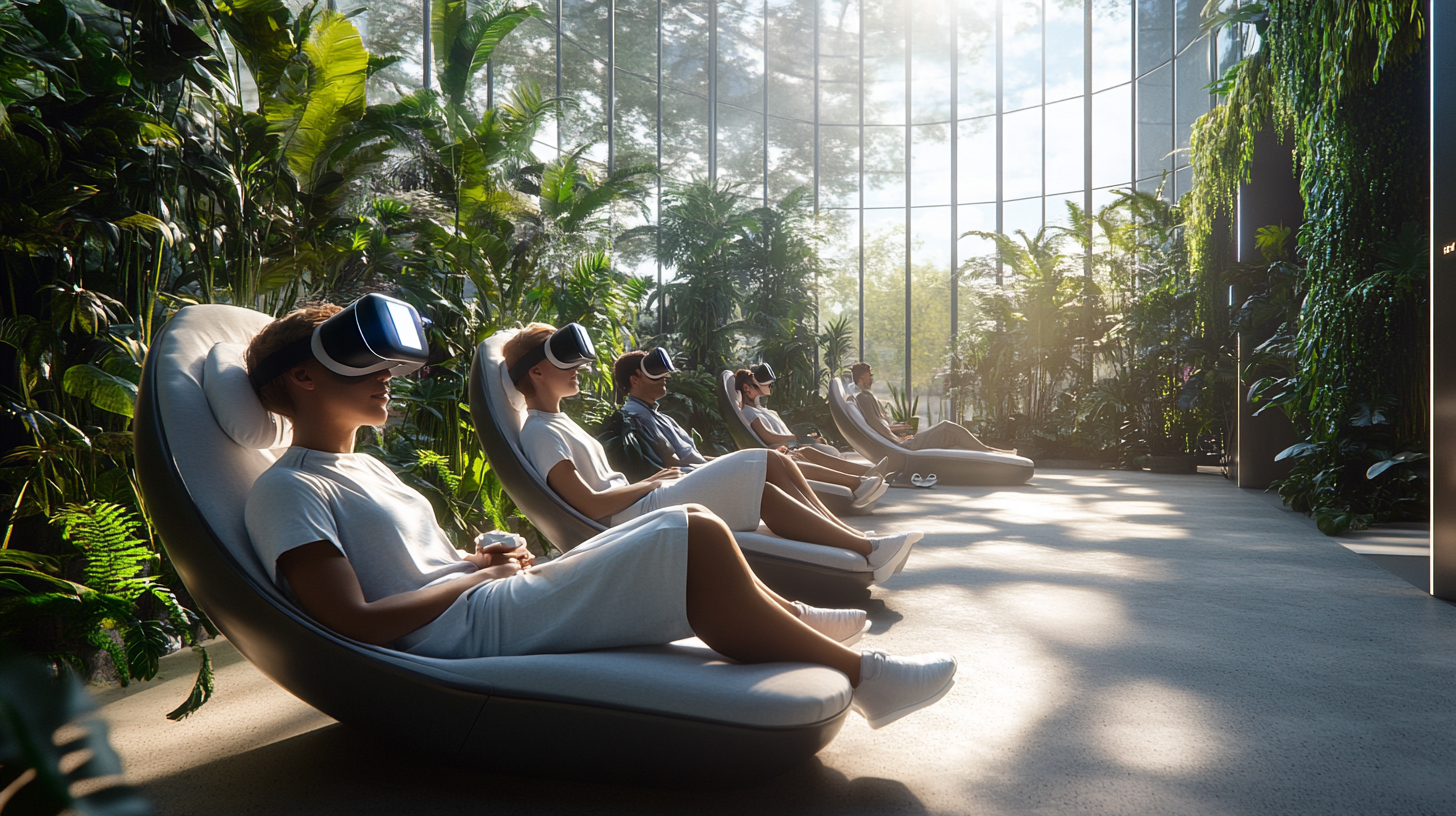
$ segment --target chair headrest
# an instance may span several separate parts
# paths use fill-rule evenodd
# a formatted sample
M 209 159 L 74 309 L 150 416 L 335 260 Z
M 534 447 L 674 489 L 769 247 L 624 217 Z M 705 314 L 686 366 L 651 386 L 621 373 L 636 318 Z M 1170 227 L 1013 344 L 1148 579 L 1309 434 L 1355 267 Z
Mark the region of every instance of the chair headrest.
M 510 379 L 509 370 L 505 363 L 503 351 L 505 344 L 518 333 L 520 329 L 505 329 L 496 333 L 481 344 L 480 351 L 484 358 L 481 367 L 486 384 L 493 415 L 497 417 L 501 425 L 502 433 L 524 466 L 534 472 L 529 460 L 523 455 L 520 444 L 520 433 L 527 416 L 527 407 L 524 396 Z
M 247 449 L 268 450 L 287 447 L 292 443 L 293 430 L 289 420 L 264 408 L 249 381 L 245 364 L 246 345 L 219 341 L 208 352 L 202 372 L 202 386 L 210 409 L 220 428 L 237 444 Z
M 742 394 L 736 387 L 736 376 L 734 371 L 730 370 L 724 370 L 721 376 L 721 382 L 725 393 L 728 397 L 730 402 L 741 415 L 743 406 L 742 401 Z

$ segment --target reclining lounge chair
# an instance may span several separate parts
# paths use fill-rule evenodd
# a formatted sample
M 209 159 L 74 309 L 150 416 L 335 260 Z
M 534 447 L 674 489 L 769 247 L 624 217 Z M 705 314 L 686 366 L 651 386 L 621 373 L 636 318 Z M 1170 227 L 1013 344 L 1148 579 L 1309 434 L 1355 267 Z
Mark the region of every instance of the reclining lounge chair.
M 549 488 L 544 477 L 531 467 L 520 450 L 520 432 L 526 416 L 525 399 L 510 381 L 504 364 L 503 347 L 516 330 L 505 330 L 486 340 L 476 351 L 470 378 L 470 408 L 476 431 L 493 469 L 516 505 L 558 548 L 569 549 L 604 530 L 604 526 L 580 513 Z M 769 585 L 796 593 L 807 587 L 861 588 L 885 580 L 902 568 L 909 553 L 872 571 L 861 556 L 850 551 L 781 538 L 761 526 L 757 532 L 735 532 L 735 538 L 754 571 Z
M 735 384 L 734 371 L 725 371 L 721 374 L 718 401 L 721 415 L 738 450 L 764 449 L 768 447 L 757 435 L 742 413 L 740 396 Z M 860 509 L 852 508 L 853 491 L 844 486 L 806 479 L 824 505 L 837 515 L 869 514 L 876 502 Z M 829 445 L 815 445 L 822 450 L 833 451 L 833 455 L 840 455 Z
M 939 484 L 958 485 L 1015 485 L 1027 483 L 1034 475 L 1034 462 L 1028 458 L 1011 454 L 950 449 L 930 449 L 914 451 L 894 443 L 874 431 L 846 392 L 843 380 L 836 377 L 830 380 L 829 404 L 835 424 L 841 434 L 857 452 L 872 462 L 888 456 L 890 470 L 905 473 L 936 474 Z
M 252 484 L 291 439 L 257 402 L 240 363 L 240 350 L 270 319 L 257 312 L 225 305 L 197 305 L 183 308 L 157 336 L 146 361 L 134 424 L 138 473 L 144 497 L 173 562 L 194 599 L 245 657 L 282 687 L 333 718 L 421 755 L 462 762 L 498 755 L 550 759 L 550 764 L 522 772 L 589 778 L 742 780 L 775 774 L 817 752 L 835 736 L 848 710 L 852 690 L 846 677 L 834 670 L 806 664 L 734 665 L 693 639 L 656 647 L 565 654 L 447 660 L 415 656 L 342 638 L 309 618 L 277 589 L 254 554 L 244 526 L 244 504 Z

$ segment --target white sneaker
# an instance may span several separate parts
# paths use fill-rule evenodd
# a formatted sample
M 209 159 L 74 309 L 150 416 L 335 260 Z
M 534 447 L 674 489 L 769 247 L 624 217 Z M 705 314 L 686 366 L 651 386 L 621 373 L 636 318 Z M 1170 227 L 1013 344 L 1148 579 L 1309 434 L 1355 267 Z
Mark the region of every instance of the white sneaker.
M 867 651 L 862 654 L 860 684 L 854 689 L 851 707 L 865 718 L 872 729 L 878 729 L 906 715 L 935 703 L 943 697 L 953 686 L 957 663 L 953 656 L 945 653 L 932 653 L 908 657 L 891 656 L 879 651 Z
M 867 471 L 863 475 L 864 479 L 874 476 L 886 476 L 888 473 L 888 457 L 884 457 L 876 463 Z
M 865 558 L 872 569 L 877 569 L 892 561 L 903 550 L 912 546 L 923 537 L 923 533 L 919 531 L 912 531 L 895 535 L 873 537 L 869 539 L 873 551 Z
M 810 606 L 796 600 L 793 604 L 800 620 L 814 630 L 843 645 L 848 646 L 858 642 L 870 627 L 865 611 L 857 609 L 825 609 Z
M 851 509 L 861 509 L 874 503 L 889 489 L 882 476 L 875 476 L 864 479 L 859 487 L 854 490 Z

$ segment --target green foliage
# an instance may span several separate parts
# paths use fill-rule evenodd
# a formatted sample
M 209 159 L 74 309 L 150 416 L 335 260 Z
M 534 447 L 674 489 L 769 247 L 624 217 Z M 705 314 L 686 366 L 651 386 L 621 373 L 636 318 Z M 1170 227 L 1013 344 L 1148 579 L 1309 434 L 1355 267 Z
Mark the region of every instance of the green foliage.
M 919 414 L 919 397 L 910 393 L 906 390 L 898 389 L 895 385 L 890 385 L 889 389 L 891 397 L 891 419 L 897 423 L 908 423 Z
M 665 194 L 655 235 L 658 261 L 676 268 L 676 278 L 667 287 L 669 322 L 674 328 L 688 368 L 716 371 L 729 367 L 737 357 L 734 343 L 743 307 L 741 283 L 744 268 L 739 258 L 740 242 L 754 220 L 740 204 L 736 186 L 730 184 L 700 180 Z
M 138 575 L 153 561 L 153 554 L 146 545 L 131 534 L 142 527 L 141 521 L 121 507 L 93 501 L 86 505 L 70 505 L 51 517 L 51 523 L 59 527 L 63 538 L 81 549 L 85 560 L 85 584 L 92 589 L 133 601 L 146 592 L 154 582 Z
M 1018 412 L 1027 414 L 1034 423 L 1045 419 L 1058 393 L 1070 385 L 1078 366 L 1077 357 L 1084 315 L 1084 282 L 1071 258 L 1063 252 L 1064 234 L 1044 228 L 1032 236 L 1018 230 L 1017 237 L 973 230 L 965 234 L 994 241 L 998 254 L 969 261 L 963 270 L 980 285 L 975 291 L 984 316 L 978 328 L 985 338 L 984 346 L 973 353 L 977 359 L 970 363 L 980 386 L 982 416 L 1003 417 Z M 1002 263 L 1006 268 L 1007 286 L 994 283 Z
M 110 744 L 105 720 L 89 715 L 95 707 L 75 676 L 65 671 L 54 677 L 42 662 L 20 654 L 7 644 L 0 648 L 0 792 L 0 803 L 14 813 L 41 814 L 75 813 L 87 816 L 145 816 L 153 811 L 131 786 L 118 784 L 122 771 L 120 760 Z M 71 792 L 81 782 L 93 790 L 78 797 Z M 71 761 L 78 756 L 85 757 L 78 763 Z
M 1350 4 L 1332 0 L 1272 0 L 1243 4 L 1238 14 L 1208 14 L 1210 27 L 1250 22 L 1260 26 L 1262 48 L 1229 70 L 1214 88 L 1227 96 L 1195 128 L 1192 145 L 1195 182 L 1188 206 L 1194 272 L 1211 281 L 1221 271 L 1214 255 L 1223 238 L 1212 234 L 1213 221 L 1229 212 L 1238 183 L 1248 176 L 1255 133 L 1270 125 L 1293 135 L 1307 220 L 1299 235 L 1298 287 L 1303 305 L 1260 350 L 1262 362 L 1282 365 L 1283 375 L 1261 380 L 1250 397 L 1282 406 L 1308 440 L 1282 493 L 1292 505 L 1315 513 L 1325 527 L 1408 514 L 1406 499 L 1420 505 L 1418 481 L 1378 487 L 1367 477 L 1370 443 L 1347 420 L 1362 404 L 1394 404 L 1387 443 L 1418 456 L 1426 437 L 1428 402 L 1424 237 L 1416 224 L 1424 221 L 1426 202 L 1425 62 L 1417 57 L 1425 43 L 1421 3 L 1410 0 Z
M 462 402 L 471 351 L 497 329 L 537 319 L 588 325 L 601 357 L 570 410 L 592 428 L 612 414 L 610 361 L 637 343 L 643 308 L 655 295 L 650 283 L 621 271 L 615 255 L 620 219 L 641 216 L 655 167 L 627 162 L 607 168 L 586 159 L 588 144 L 544 162 L 531 151 L 538 130 L 571 101 L 546 97 L 535 84 L 494 89 L 495 106 L 482 109 L 482 69 L 517 27 L 543 14 L 532 4 L 436 2 L 431 28 L 439 90 L 369 98 L 399 57 L 368 52 L 350 14 L 277 0 L 173 0 L 159 4 L 92 3 L 87 0 L 0 1 L 0 299 L 0 342 L 16 353 L 16 378 L 6 384 L 5 417 L 27 435 L 0 460 L 0 496 L 7 522 L 0 548 L 0 632 L 53 662 L 85 671 L 97 650 L 108 653 L 122 682 L 155 676 L 160 657 L 180 644 L 195 646 L 201 665 L 189 698 L 168 716 L 181 719 L 213 693 L 212 663 L 194 633 L 210 625 L 188 603 L 148 520 L 136 483 L 129 426 L 143 361 L 156 331 L 174 311 L 190 303 L 229 303 L 279 315 L 305 302 L 348 301 L 367 291 L 388 291 L 414 303 L 430 320 L 432 362 L 419 375 L 393 383 L 395 421 L 359 442 L 428 497 L 444 530 L 461 547 L 484 529 L 504 527 L 535 538 L 483 456 Z M 713 323 L 706 347 L 725 363 L 756 356 L 793 373 L 792 400 L 817 401 L 813 223 L 802 192 L 751 213 L 730 194 L 719 246 L 705 253 L 682 245 L 689 266 L 734 258 L 731 276 L 703 276 L 726 320 L 683 324 L 682 346 L 696 355 L 698 328 Z M 714 454 L 730 446 L 715 407 L 716 372 L 676 376 L 667 404 Z M 256 105 L 239 95 L 247 73 L 257 90 Z
M 835 363 L 841 365 L 847 352 L 847 322 L 841 319 L 836 330 L 823 338 L 818 332 L 819 278 L 825 272 L 816 245 L 820 241 L 805 188 L 797 189 L 768 206 L 748 207 L 733 184 L 696 180 L 665 195 L 659 225 L 629 231 L 623 241 L 650 243 L 659 262 L 676 269 L 674 282 L 666 285 L 666 322 L 672 333 L 659 341 L 681 350 L 686 369 L 703 375 L 701 387 L 679 374 L 669 385 L 683 393 L 666 397 L 667 408 L 685 427 L 703 435 L 711 447 L 732 447 L 718 413 L 716 393 L 719 371 L 769 362 L 780 376 L 773 402 L 791 423 L 820 418 L 826 372 L 818 363 L 822 344 L 837 339 Z M 689 391 L 702 391 L 696 398 L 685 397 Z

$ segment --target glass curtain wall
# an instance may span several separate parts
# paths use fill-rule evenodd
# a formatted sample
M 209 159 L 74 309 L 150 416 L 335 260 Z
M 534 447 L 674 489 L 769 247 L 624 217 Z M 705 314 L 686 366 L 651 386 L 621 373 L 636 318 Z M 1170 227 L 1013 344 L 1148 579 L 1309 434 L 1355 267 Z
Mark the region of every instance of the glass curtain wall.
M 1088 211 L 1113 201 L 1113 189 L 1161 190 L 1170 200 L 1187 192 L 1191 176 L 1187 151 L 1192 123 L 1211 106 L 1206 85 L 1242 51 L 1238 42 L 1215 42 L 1198 27 L 1203 0 L 539 0 L 549 22 L 531 21 L 516 32 L 491 68 L 491 94 L 528 80 L 573 101 L 558 127 L 541 134 L 544 157 L 590 142 L 584 156 L 607 165 L 654 163 L 662 169 L 658 197 L 673 184 L 703 177 L 732 181 L 750 204 L 774 202 L 798 186 L 808 186 L 826 231 L 820 321 L 849 316 L 859 358 L 874 365 L 882 388 L 894 384 L 921 396 L 921 413 L 938 419 L 946 346 L 953 333 L 978 319 L 957 268 L 994 250 L 987 239 L 961 236 L 968 230 L 1034 235 L 1045 226 L 1069 224 L 1068 204 Z M 638 272 L 670 278 L 672 272 L 645 263 Z M 429 13 L 426 0 L 398 22 Z

